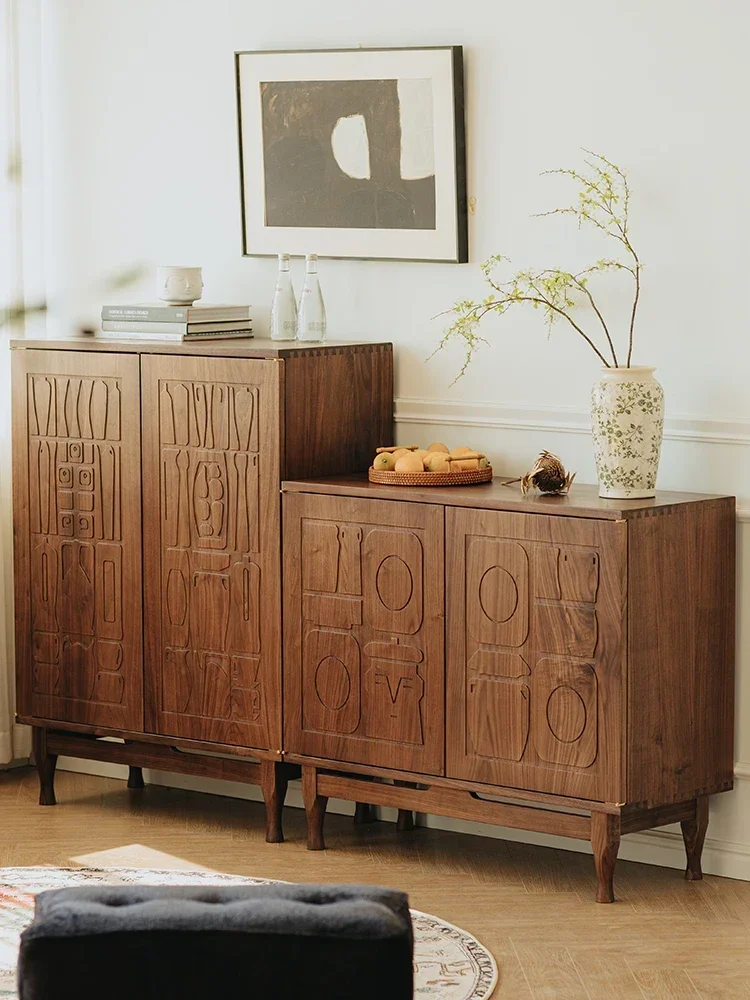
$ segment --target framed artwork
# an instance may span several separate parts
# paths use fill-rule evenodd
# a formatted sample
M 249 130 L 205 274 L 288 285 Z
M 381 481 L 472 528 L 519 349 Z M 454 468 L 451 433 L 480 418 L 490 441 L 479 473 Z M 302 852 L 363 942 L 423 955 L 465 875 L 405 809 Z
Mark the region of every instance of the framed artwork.
M 235 53 L 237 85 L 243 238 L 245 256 L 314 253 L 326 257 L 413 260 L 460 263 L 468 260 L 462 47 L 444 47 L 295 51 L 255 51 Z

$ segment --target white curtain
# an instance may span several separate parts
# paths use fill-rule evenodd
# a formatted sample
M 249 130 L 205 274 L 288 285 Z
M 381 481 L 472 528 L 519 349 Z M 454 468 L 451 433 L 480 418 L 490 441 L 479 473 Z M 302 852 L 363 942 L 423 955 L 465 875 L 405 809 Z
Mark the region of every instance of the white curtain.
M 0 328 L 0 609 L 0 766 L 27 757 L 30 751 L 29 729 L 15 725 L 13 571 L 12 566 L 13 546 L 11 456 L 10 363 L 9 339 L 24 335 L 23 318 L 8 322 L 12 308 L 25 305 L 24 270 L 24 224 L 23 211 L 26 180 L 23 175 L 22 152 L 22 39 L 31 45 L 32 54 L 39 34 L 22 28 L 21 9 L 29 0 L 0 0 L 0 175 L 0 315 L 5 321 Z M 34 0 L 24 10 L 23 16 L 32 15 L 32 21 L 26 23 L 33 29 L 38 9 Z M 31 67 L 35 73 L 39 62 L 34 56 Z

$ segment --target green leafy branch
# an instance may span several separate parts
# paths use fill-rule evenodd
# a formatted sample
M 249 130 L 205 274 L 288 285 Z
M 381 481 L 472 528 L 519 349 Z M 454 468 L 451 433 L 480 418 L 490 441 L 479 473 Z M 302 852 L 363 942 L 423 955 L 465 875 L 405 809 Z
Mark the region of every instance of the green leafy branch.
M 510 259 L 499 254 L 491 256 L 481 267 L 491 291 L 482 301 L 460 300 L 446 314 L 455 318 L 442 337 L 436 352 L 455 339 L 465 342 L 466 354 L 457 379 L 465 373 L 479 345 L 485 341 L 477 331 L 487 313 L 502 315 L 513 306 L 528 303 L 544 312 L 548 333 L 557 321 L 564 319 L 587 343 L 605 366 L 619 366 L 619 360 L 611 332 L 589 286 L 591 276 L 610 271 L 626 271 L 633 277 L 634 296 L 630 317 L 626 366 L 631 365 L 635 320 L 640 293 L 640 273 L 642 265 L 630 241 L 629 230 L 630 189 L 624 171 L 603 156 L 584 150 L 592 158 L 585 161 L 590 170 L 590 175 L 571 169 L 560 169 L 543 172 L 568 176 L 580 184 L 578 203 L 538 214 L 542 216 L 562 214 L 575 216 L 580 224 L 589 223 L 622 244 L 631 259 L 628 263 L 615 259 L 603 258 L 584 270 L 574 273 L 560 269 L 547 269 L 537 272 L 522 270 L 505 282 L 495 277 L 498 266 Z M 594 339 L 570 313 L 581 305 L 588 306 L 593 313 L 606 341 L 606 346 L 600 349 Z

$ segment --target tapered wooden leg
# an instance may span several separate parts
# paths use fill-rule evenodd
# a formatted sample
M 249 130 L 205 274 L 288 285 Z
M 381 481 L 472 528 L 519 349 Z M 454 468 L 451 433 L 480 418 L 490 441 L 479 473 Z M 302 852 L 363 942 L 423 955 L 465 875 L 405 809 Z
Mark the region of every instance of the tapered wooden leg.
M 368 803 L 358 802 L 355 805 L 355 809 L 353 821 L 355 825 L 364 825 L 376 822 L 376 817 L 374 807 Z
M 307 849 L 311 851 L 325 850 L 325 846 L 323 830 L 327 801 L 327 797 L 318 795 L 317 788 L 317 768 L 303 766 L 302 773 L 302 789 L 307 821 Z
M 708 796 L 699 796 L 695 802 L 695 818 L 681 821 L 682 832 L 687 858 L 687 866 L 685 874 L 685 878 L 689 880 L 701 880 L 703 876 L 701 864 L 701 858 L 707 830 L 709 817 L 709 811 Z
M 142 768 L 138 766 L 129 766 L 129 772 L 127 784 L 128 789 L 138 790 L 143 789 L 145 785 L 142 772 Z
M 597 879 L 596 901 L 600 903 L 612 903 L 615 899 L 613 885 L 614 872 L 620 841 L 620 817 L 601 812 L 592 812 L 591 819 L 591 842 L 593 850 Z
M 54 778 L 57 759 L 57 755 L 48 753 L 47 748 L 47 730 L 42 727 L 33 727 L 32 734 L 32 740 L 33 752 L 40 783 L 40 790 L 39 805 L 48 806 L 57 805 L 54 791 Z
M 413 812 L 410 810 L 398 809 L 397 830 L 400 832 L 406 832 L 414 830 L 415 826 Z
M 403 832 L 413 831 L 415 828 L 414 815 L 412 810 L 398 809 L 397 830 Z M 413 783 L 399 780 L 394 780 L 394 786 L 412 788 L 418 787 Z
M 266 809 L 266 843 L 282 843 L 284 840 L 282 824 L 282 813 L 288 786 L 289 774 L 287 766 L 280 762 L 262 760 L 261 765 L 261 783 Z

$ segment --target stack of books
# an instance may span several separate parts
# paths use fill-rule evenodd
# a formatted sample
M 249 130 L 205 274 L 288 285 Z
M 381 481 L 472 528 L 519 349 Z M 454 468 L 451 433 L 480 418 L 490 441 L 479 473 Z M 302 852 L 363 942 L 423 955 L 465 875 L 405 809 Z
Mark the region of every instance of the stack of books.
M 161 304 L 103 306 L 102 311 L 101 337 L 115 339 L 133 339 L 179 341 L 213 340 L 252 336 L 250 306 L 218 305 L 170 306 Z

